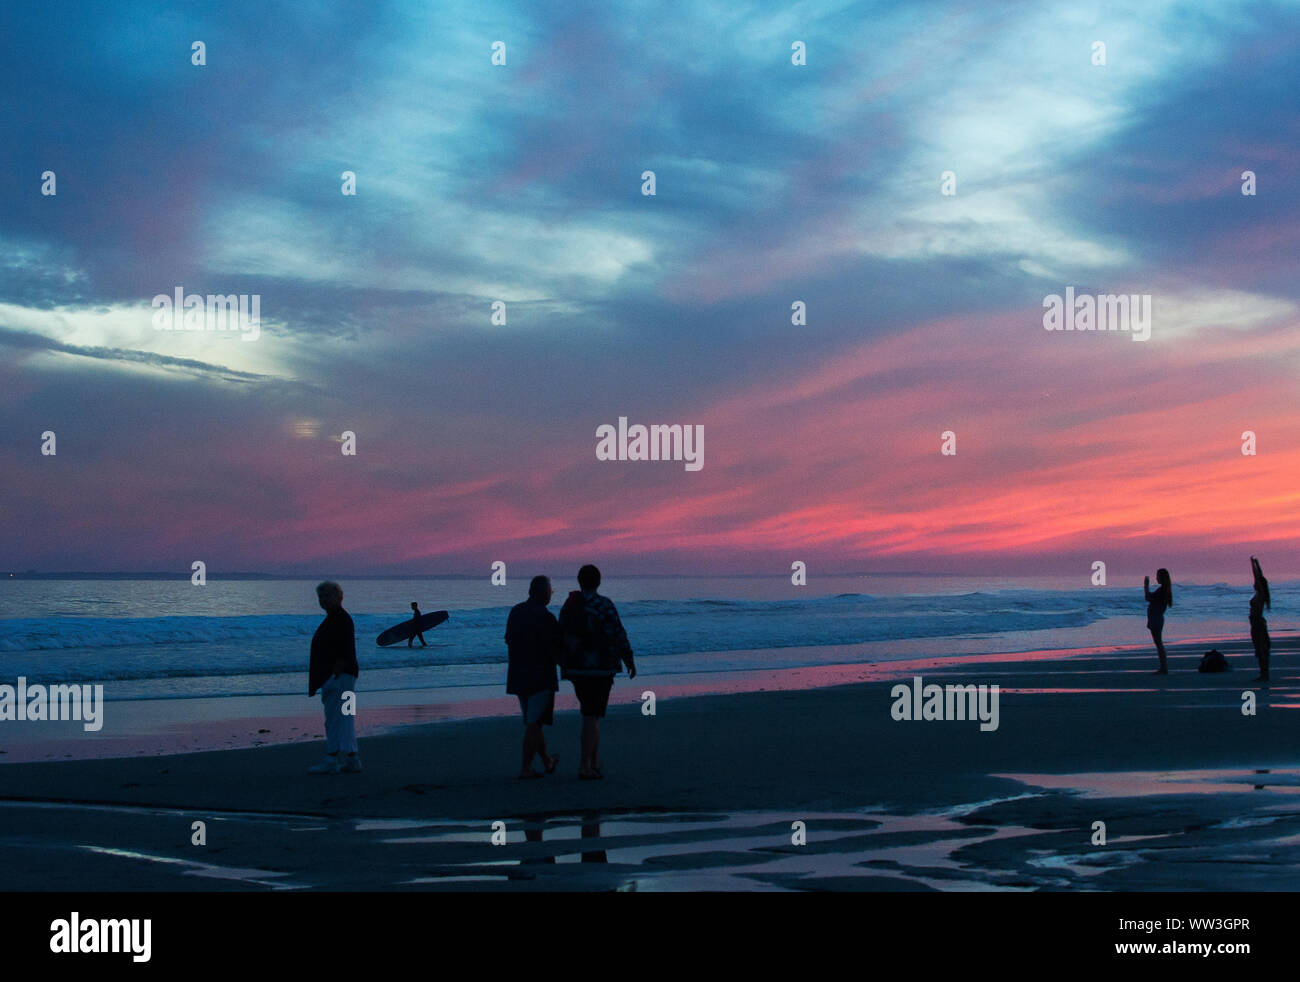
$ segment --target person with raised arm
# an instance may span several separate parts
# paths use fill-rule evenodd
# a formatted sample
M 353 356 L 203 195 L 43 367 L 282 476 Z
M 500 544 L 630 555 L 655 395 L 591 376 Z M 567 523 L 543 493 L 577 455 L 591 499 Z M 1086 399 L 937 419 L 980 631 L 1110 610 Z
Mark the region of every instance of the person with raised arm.
M 1258 558 L 1250 557 L 1254 585 L 1254 590 L 1249 605 L 1249 616 L 1250 634 L 1261 673 L 1255 681 L 1269 682 L 1269 663 L 1271 644 L 1266 620 L 1263 614 L 1264 609 L 1271 609 L 1271 600 L 1268 582 L 1264 576 Z
M 1154 592 L 1150 588 L 1150 577 L 1144 577 L 1144 595 L 1148 606 L 1147 619 L 1147 626 L 1153 638 L 1157 651 L 1160 666 L 1154 674 L 1168 675 L 1166 651 L 1162 638 L 1165 610 L 1172 606 L 1172 588 L 1170 575 L 1167 569 L 1159 568 L 1156 575 L 1158 587 Z

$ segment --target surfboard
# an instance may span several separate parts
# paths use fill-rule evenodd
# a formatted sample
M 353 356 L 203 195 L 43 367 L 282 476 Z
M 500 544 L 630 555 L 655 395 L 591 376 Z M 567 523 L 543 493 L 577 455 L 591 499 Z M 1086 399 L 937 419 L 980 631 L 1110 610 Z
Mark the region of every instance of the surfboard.
M 417 621 L 413 619 L 409 619 L 382 632 L 377 639 L 377 644 L 382 647 L 412 638 L 418 633 L 429 630 L 447 620 L 449 616 L 446 610 L 422 614 Z

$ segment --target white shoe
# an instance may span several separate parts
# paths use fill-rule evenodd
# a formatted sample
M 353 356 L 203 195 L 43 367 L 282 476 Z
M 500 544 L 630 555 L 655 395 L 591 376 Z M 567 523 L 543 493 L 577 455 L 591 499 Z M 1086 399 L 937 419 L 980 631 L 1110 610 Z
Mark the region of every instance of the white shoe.
M 327 755 L 323 761 L 308 768 L 307 772 L 313 774 L 335 774 L 340 772 L 344 768 L 335 755 Z
M 345 756 L 343 763 L 340 768 L 341 772 L 348 773 L 359 773 L 363 770 L 359 756 L 355 754 Z

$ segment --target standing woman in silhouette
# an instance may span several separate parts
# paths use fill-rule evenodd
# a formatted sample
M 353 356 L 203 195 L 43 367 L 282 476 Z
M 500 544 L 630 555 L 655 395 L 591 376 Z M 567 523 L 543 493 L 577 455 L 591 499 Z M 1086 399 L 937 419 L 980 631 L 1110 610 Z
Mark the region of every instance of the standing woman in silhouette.
M 1271 609 L 1271 601 L 1268 582 L 1264 576 L 1258 558 L 1251 556 L 1251 563 L 1254 582 L 1254 592 L 1249 603 L 1249 618 L 1251 638 L 1261 673 L 1255 681 L 1269 682 L 1269 661 L 1271 642 L 1263 612 L 1265 608 Z
M 1162 639 L 1165 610 L 1172 606 L 1172 586 L 1168 569 L 1161 568 L 1157 570 L 1156 578 L 1159 585 L 1155 592 L 1149 589 L 1150 577 L 1144 577 L 1144 595 L 1148 605 L 1147 626 L 1152 635 L 1159 658 L 1160 666 L 1155 674 L 1168 674 L 1166 652 Z

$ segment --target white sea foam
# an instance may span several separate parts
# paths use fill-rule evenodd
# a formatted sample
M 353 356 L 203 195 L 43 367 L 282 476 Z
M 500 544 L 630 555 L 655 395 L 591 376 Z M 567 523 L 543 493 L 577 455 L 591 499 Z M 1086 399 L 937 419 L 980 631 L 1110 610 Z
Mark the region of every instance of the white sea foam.
M 632 599 L 611 591 L 639 660 L 653 658 L 663 671 L 716 671 L 839 663 L 846 660 L 844 646 L 896 641 L 898 651 L 916 653 L 924 639 L 974 638 L 975 650 L 1018 650 L 995 639 L 1031 635 L 1030 645 L 1052 646 L 1043 633 L 1066 638 L 1097 623 L 1122 617 L 1106 638 L 1141 644 L 1146 639 L 1141 591 L 1109 588 L 1069 590 L 1012 589 L 926 595 L 854 593 L 791 595 L 760 599 Z M 171 680 L 167 694 L 222 694 L 221 684 L 185 686 L 184 681 L 241 677 L 240 691 L 295 691 L 304 668 L 309 640 L 321 620 L 318 612 L 239 615 L 107 616 L 128 592 L 130 610 L 150 609 L 150 590 L 158 592 L 157 609 L 184 610 L 190 596 L 198 596 L 208 609 L 273 609 L 291 595 L 300 610 L 311 608 L 297 594 L 311 591 L 300 582 L 241 585 L 242 593 L 223 602 L 219 593 L 182 593 L 170 582 L 135 584 L 130 591 L 99 582 L 83 616 L 0 617 L 0 674 L 38 676 L 44 680 Z M 450 602 L 451 620 L 425 634 L 430 646 L 377 648 L 374 637 L 403 617 L 399 612 L 365 612 L 376 594 L 393 595 L 395 609 L 415 587 L 358 584 L 345 601 L 355 621 L 363 675 L 386 670 L 394 687 L 490 684 L 507 658 L 502 635 L 509 604 L 458 607 Z M 1170 633 L 1200 617 L 1245 621 L 1248 589 L 1221 585 L 1180 587 L 1168 623 Z M 1284 628 L 1300 594 L 1295 584 L 1274 584 L 1273 629 Z M 419 584 L 423 609 L 435 611 L 438 583 Z M 10 613 L 16 605 L 11 596 L 0 612 Z M 507 600 L 504 589 L 485 596 Z M 72 603 L 63 595 L 60 610 Z

